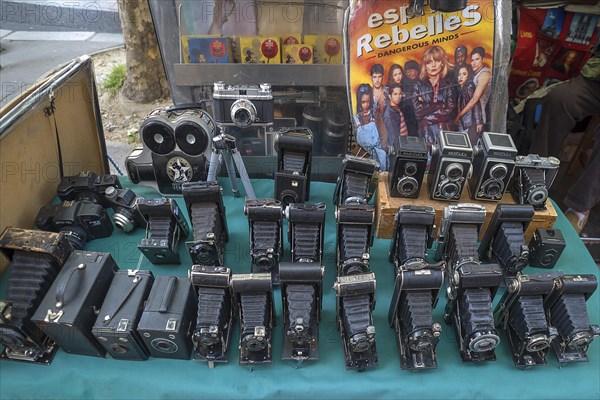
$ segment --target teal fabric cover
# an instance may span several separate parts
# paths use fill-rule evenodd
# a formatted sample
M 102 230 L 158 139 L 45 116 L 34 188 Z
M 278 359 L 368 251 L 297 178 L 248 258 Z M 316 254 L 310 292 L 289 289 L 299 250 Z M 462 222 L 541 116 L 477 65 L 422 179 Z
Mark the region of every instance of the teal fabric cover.
M 336 326 L 335 295 L 332 285 L 335 279 L 335 246 L 336 230 L 332 200 L 334 184 L 316 182 L 311 185 L 311 202 L 325 202 L 327 206 L 324 294 L 319 343 L 320 360 L 297 366 L 295 362 L 281 360 L 283 329 L 280 290 L 274 291 L 278 321 L 274 331 L 273 364 L 251 368 L 238 366 L 239 323 L 233 331 L 229 362 L 210 369 L 202 362 L 153 358 L 139 362 L 104 359 L 68 354 L 60 349 L 50 367 L 0 360 L 0 399 L 29 398 L 177 399 L 190 398 L 231 399 L 242 398 L 413 399 L 463 399 L 467 398 L 494 399 L 536 398 L 543 399 L 600 399 L 600 338 L 594 341 L 588 353 L 591 362 L 570 364 L 561 369 L 552 351 L 547 357 L 548 365 L 528 370 L 514 368 L 503 333 L 500 346 L 496 349 L 497 361 L 480 364 L 466 364 L 461 361 L 453 328 L 443 323 L 444 290 L 434 312 L 434 320 L 442 323 L 443 331 L 437 350 L 438 366 L 436 370 L 413 372 L 401 370 L 394 331 L 386 321 L 394 280 L 393 265 L 388 261 L 389 239 L 376 239 L 371 252 L 372 269 L 377 277 L 377 302 L 374 314 L 380 366 L 362 373 L 345 370 L 340 336 Z M 244 198 L 232 198 L 227 179 L 222 179 L 230 238 L 226 248 L 225 264 L 235 273 L 250 272 L 248 225 L 243 210 Z M 110 252 L 121 269 L 137 268 L 140 253 L 136 247 L 145 232 L 138 228 L 129 234 L 116 230 L 111 237 L 86 243 L 86 250 Z M 561 229 L 568 243 L 556 267 L 567 273 L 594 273 L 598 278 L 598 268 L 560 210 L 555 228 Z M 152 270 L 156 275 L 187 275 L 191 262 L 184 243 L 180 243 L 181 265 L 154 266 L 144 259 L 140 268 Z M 587 302 L 591 324 L 600 324 L 600 289 Z M 273 180 L 252 180 L 257 197 L 273 197 Z M 155 197 L 159 196 L 153 189 L 130 185 L 140 196 Z M 8 273 L 0 278 L 0 299 L 5 292 Z M 528 267 L 524 273 L 539 273 L 545 270 Z M 289 248 L 286 235 L 285 259 L 289 260 Z M 182 198 L 175 197 L 181 208 L 186 208 Z M 502 288 L 495 298 L 495 305 L 503 293 Z

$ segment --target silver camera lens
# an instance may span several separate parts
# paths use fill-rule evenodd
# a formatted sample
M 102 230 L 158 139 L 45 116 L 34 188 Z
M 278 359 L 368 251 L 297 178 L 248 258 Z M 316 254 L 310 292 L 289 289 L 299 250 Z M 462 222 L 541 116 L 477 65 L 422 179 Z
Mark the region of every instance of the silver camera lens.
M 490 176 L 497 180 L 503 179 L 507 176 L 508 172 L 508 167 L 504 164 L 495 164 L 490 170 Z
M 460 179 L 463 175 L 464 170 L 462 165 L 458 163 L 451 163 L 446 167 L 445 174 L 448 179 L 452 181 L 456 181 Z
M 497 335 L 491 332 L 476 332 L 469 343 L 469 349 L 474 352 L 484 352 L 492 350 L 498 346 L 500 339 Z
M 410 177 L 404 177 L 398 181 L 397 190 L 401 195 L 406 196 L 410 196 L 414 194 L 418 191 L 419 186 L 417 181 L 415 178 L 408 176 Z
M 442 185 L 441 184 L 440 192 L 443 197 L 448 198 L 454 198 L 459 193 L 460 189 L 459 185 L 453 182 L 448 182 Z
M 541 185 L 536 185 L 529 190 L 527 196 L 527 202 L 532 205 L 539 205 L 544 204 L 548 196 L 548 191 L 546 187 Z
M 536 352 L 541 351 L 549 347 L 550 343 L 549 339 L 546 335 L 540 334 L 539 335 L 535 335 L 529 339 L 529 340 L 526 345 L 526 350 L 529 352 Z
M 252 102 L 246 99 L 238 99 L 231 105 L 230 112 L 232 122 L 237 126 L 241 128 L 249 127 L 255 122 L 257 115 L 256 108 Z
M 502 194 L 504 190 L 504 184 L 502 180 L 490 180 L 482 185 L 482 190 L 486 196 L 491 197 L 495 197 Z

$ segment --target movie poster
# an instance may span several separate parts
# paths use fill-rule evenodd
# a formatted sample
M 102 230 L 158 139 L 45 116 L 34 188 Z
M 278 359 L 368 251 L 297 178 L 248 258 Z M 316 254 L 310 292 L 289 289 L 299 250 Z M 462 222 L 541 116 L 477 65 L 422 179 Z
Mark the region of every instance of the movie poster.
M 591 55 L 591 51 L 597 41 L 597 26 L 599 19 L 598 15 L 567 12 L 564 8 L 538 9 L 530 9 L 522 7 L 519 11 L 519 28 L 509 81 L 509 98 L 522 100 L 540 88 L 577 76 Z
M 349 88 L 357 142 L 380 162 L 382 171 L 387 169 L 386 153 L 398 142 L 400 136 L 421 136 L 429 147 L 435 142 L 436 135 L 440 130 L 467 131 L 473 145 L 489 123 L 492 97 L 492 77 L 494 42 L 494 5 L 492 0 L 443 2 L 450 11 L 434 11 L 427 5 L 422 16 L 415 16 L 410 1 L 357 1 L 352 5 L 348 27 L 349 51 Z

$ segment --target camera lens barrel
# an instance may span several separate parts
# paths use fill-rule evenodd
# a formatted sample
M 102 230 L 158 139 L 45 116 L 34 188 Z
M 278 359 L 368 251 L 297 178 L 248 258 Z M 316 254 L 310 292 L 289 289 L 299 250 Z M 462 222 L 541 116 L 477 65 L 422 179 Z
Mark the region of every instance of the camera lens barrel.
M 135 218 L 134 213 L 130 210 L 126 208 L 122 207 L 117 207 L 113 215 L 113 221 L 116 227 L 121 230 L 127 233 L 132 231 L 137 225 L 137 222 Z
M 230 113 L 231 119 L 235 125 L 241 128 L 246 128 L 252 125 L 256 121 L 257 115 L 257 111 L 255 106 L 250 100 L 246 99 L 239 99 L 234 101 L 230 108 Z
M 412 196 L 417 192 L 419 188 L 419 184 L 415 178 L 408 176 L 406 176 L 398 180 L 397 191 L 404 196 Z

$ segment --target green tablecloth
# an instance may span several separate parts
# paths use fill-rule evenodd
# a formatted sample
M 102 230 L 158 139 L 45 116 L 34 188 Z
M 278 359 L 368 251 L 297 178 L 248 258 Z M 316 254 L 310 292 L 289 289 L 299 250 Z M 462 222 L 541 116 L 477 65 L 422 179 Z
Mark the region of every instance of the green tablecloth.
M 328 206 L 326 231 L 324 293 L 319 345 L 320 359 L 297 368 L 295 362 L 281 361 L 283 327 L 280 291 L 276 288 L 277 324 L 274 331 L 273 364 L 251 368 L 238 366 L 238 326 L 233 332 L 229 362 L 209 369 L 206 363 L 154 358 L 141 362 L 120 361 L 67 354 L 60 349 L 49 367 L 0 360 L 0 398 L 205 398 L 399 398 L 499 398 L 504 399 L 523 398 L 600 399 L 600 338 L 593 342 L 588 353 L 591 362 L 570 364 L 561 369 L 552 351 L 547 357 L 548 365 L 524 371 L 514 368 L 503 334 L 501 343 L 497 350 L 497 361 L 480 364 L 466 364 L 461 361 L 453 328 L 444 324 L 442 317 L 445 299 L 442 295 L 434 314 L 434 320 L 442 323 L 444 329 L 437 351 L 439 367 L 435 370 L 415 372 L 401 370 L 394 332 L 386 321 L 394 281 L 393 266 L 388 261 L 389 239 L 376 239 L 371 252 L 372 268 L 377 278 L 377 303 L 374 314 L 377 333 L 376 340 L 380 363 L 379 367 L 360 373 L 345 370 L 341 342 L 335 321 L 335 294 L 332 288 L 335 277 L 335 224 L 332 200 L 334 184 L 312 183 L 310 202 L 325 202 Z M 223 180 L 224 194 L 230 237 L 226 250 L 225 263 L 235 273 L 250 272 L 248 226 L 243 210 L 244 199 L 232 197 L 227 182 Z M 592 273 L 598 276 L 598 268 L 560 210 L 555 227 L 562 230 L 568 244 L 556 267 L 567 273 Z M 92 241 L 86 245 L 86 250 L 111 252 L 121 269 L 135 268 L 139 260 L 138 246 L 144 231 L 138 228 L 128 235 L 116 230 L 110 238 Z M 178 266 L 154 266 L 144 259 L 141 268 L 152 270 L 155 274 L 186 275 L 191 262 L 182 242 L 179 248 L 183 263 Z M 587 302 L 591 323 L 600 324 L 600 289 Z M 269 180 L 253 180 L 257 197 L 273 197 L 273 182 Z M 141 195 L 151 197 L 159 196 L 150 188 L 133 187 Z M 8 273 L 0 279 L 0 293 L 5 294 Z M 545 271 L 528 267 L 524 273 L 536 273 Z M 289 260 L 289 247 L 286 240 L 284 249 Z M 181 207 L 186 208 L 180 196 L 177 200 Z M 494 300 L 501 298 L 501 289 Z

